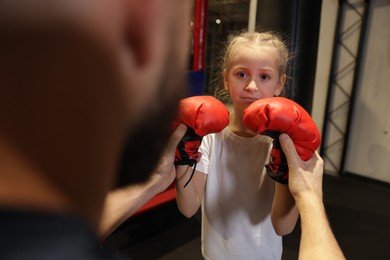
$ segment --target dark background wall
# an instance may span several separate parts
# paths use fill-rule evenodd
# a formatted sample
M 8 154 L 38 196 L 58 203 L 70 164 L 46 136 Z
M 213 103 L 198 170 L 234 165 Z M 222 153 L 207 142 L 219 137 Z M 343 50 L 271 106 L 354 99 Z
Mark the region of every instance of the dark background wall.
M 285 39 L 290 48 L 293 57 L 289 72 L 288 73 L 291 78 L 289 82 L 293 91 L 289 92 L 289 97 L 293 99 L 304 107 L 307 111 L 311 112 L 316 69 L 319 34 L 321 15 L 322 0 L 263 0 L 258 2 L 257 9 L 257 17 L 256 22 L 258 30 L 271 30 L 281 34 Z

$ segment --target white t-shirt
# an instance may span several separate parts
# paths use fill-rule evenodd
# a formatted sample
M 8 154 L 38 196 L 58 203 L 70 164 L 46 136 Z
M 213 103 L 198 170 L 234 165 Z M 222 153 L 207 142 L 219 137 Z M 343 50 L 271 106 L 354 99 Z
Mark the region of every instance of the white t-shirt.
M 227 126 L 221 133 L 213 134 L 204 137 L 200 149 L 202 154 L 201 161 L 196 165 L 196 170 L 208 174 L 202 206 L 202 253 L 206 260 L 233 259 L 247 260 L 252 259 L 281 259 L 282 249 L 282 238 L 275 233 L 271 221 L 271 209 L 274 192 L 274 181 L 266 174 L 264 166 L 268 161 L 268 157 L 272 146 L 272 139 L 266 136 L 258 135 L 252 138 L 246 138 L 235 135 Z

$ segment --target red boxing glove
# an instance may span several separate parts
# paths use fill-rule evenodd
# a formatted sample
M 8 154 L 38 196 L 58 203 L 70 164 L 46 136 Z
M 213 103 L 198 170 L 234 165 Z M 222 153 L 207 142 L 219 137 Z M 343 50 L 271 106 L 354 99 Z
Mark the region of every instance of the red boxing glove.
M 187 127 L 187 132 L 179 143 L 177 147 L 175 159 L 175 165 L 188 165 L 193 166 L 196 162 L 200 155 L 198 151 L 200 145 L 203 137 L 208 134 L 222 131 L 229 123 L 229 113 L 225 105 L 217 99 L 211 96 L 192 96 L 184 99 L 180 101 L 179 106 L 178 118 L 174 124 L 178 125 L 183 122 Z
M 281 148 L 278 138 L 279 134 L 284 133 L 288 134 L 292 140 L 301 159 L 305 161 L 309 159 L 319 146 L 321 142 L 321 137 L 316 125 L 308 113 L 300 105 L 289 99 L 281 97 L 274 97 L 270 98 L 265 98 L 254 102 L 244 110 L 243 122 L 245 126 L 255 132 L 270 136 L 273 140 L 273 147 L 271 153 L 271 161 L 266 167 L 267 172 L 274 180 L 284 184 L 288 183 L 288 168 L 287 161 Z

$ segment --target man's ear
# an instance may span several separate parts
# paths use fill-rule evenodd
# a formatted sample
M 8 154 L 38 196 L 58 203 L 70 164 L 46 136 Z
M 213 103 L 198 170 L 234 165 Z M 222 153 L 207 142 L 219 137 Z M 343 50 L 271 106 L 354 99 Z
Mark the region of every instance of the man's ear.
M 287 78 L 286 74 L 283 74 L 280 78 L 277 86 L 274 91 L 274 96 L 279 96 L 281 93 L 284 87 L 285 81 L 286 83 L 286 78 Z
M 161 17 L 166 8 L 164 8 L 163 3 L 165 1 L 144 0 L 140 1 L 134 0 L 127 0 L 126 3 L 126 42 L 133 54 L 137 65 L 142 66 L 149 62 L 152 57 L 153 59 L 153 51 L 154 45 L 153 40 L 156 39 L 156 36 L 162 34 L 159 30 L 162 22 Z

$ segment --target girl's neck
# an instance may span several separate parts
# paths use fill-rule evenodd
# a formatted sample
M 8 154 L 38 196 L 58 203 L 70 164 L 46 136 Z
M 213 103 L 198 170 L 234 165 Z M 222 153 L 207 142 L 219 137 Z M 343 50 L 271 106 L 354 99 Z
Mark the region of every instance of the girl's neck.
M 249 129 L 242 123 L 243 117 L 243 111 L 238 109 L 234 108 L 229 118 L 229 127 L 232 132 L 237 135 L 243 137 L 252 137 L 256 135 L 256 133 L 255 133 Z

